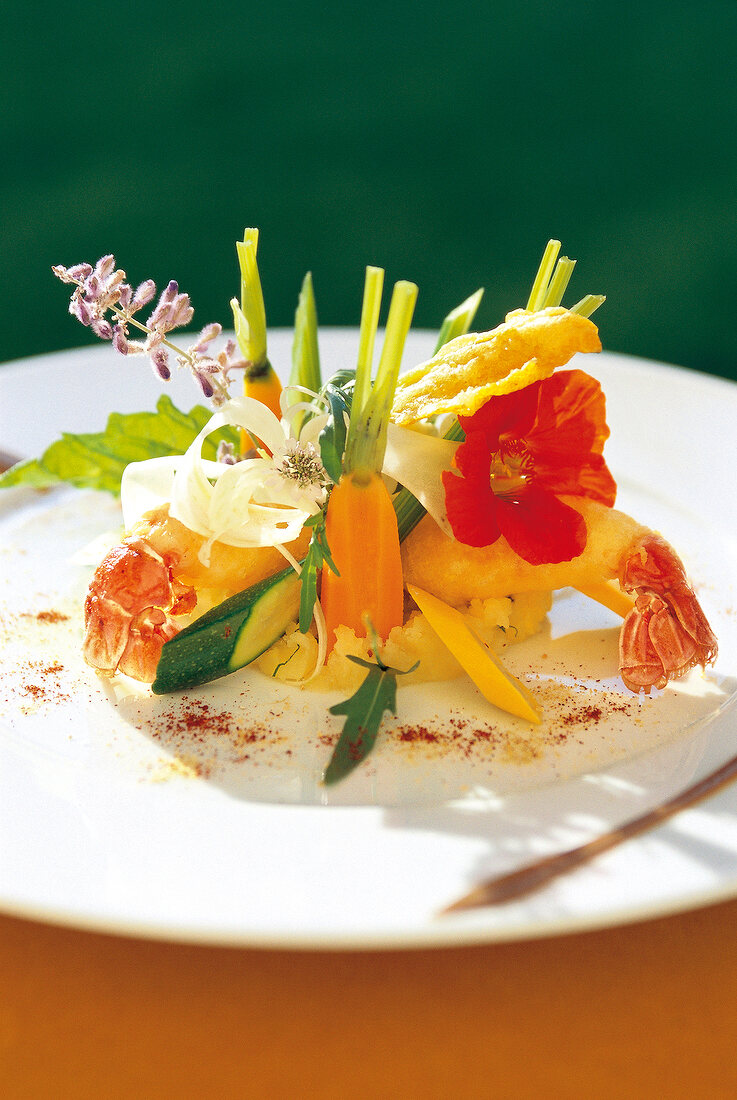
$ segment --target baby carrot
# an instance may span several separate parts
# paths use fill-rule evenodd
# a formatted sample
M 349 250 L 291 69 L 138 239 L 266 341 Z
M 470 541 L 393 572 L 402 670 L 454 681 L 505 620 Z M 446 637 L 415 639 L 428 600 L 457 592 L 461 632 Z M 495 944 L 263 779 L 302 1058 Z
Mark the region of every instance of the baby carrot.
M 329 648 L 334 644 L 336 628 L 341 624 L 352 628 L 358 637 L 367 635 L 367 617 L 383 641 L 394 626 L 403 624 L 403 579 L 396 513 L 380 473 L 385 452 L 387 427 L 404 344 L 416 301 L 417 287 L 413 283 L 399 282 L 394 287 L 383 348 L 375 380 L 371 384 L 371 364 L 382 293 L 383 271 L 377 268 L 367 268 L 356 378 L 341 479 L 332 491 L 326 513 L 326 533 L 337 574 L 326 565 L 322 570 L 321 602 L 325 616 Z
M 281 417 L 280 400 L 282 387 L 278 377 L 267 357 L 267 339 L 264 301 L 257 263 L 258 230 L 247 228 L 244 232 L 244 239 L 236 244 L 241 276 L 241 299 L 233 298 L 231 304 L 237 341 L 246 364 L 244 374 L 244 395 L 262 401 L 276 416 Z M 241 434 L 241 450 L 245 453 L 250 447 L 261 445 L 244 430 Z
M 367 630 L 364 616 L 368 615 L 379 637 L 384 641 L 393 627 L 403 623 L 403 581 L 400 548 L 396 518 L 391 499 L 380 476 L 372 473 L 367 476 L 344 474 L 332 492 L 326 518 L 326 536 L 339 576 L 328 567 L 323 567 L 321 597 L 330 646 L 333 642 L 336 626 L 350 626 L 358 636 L 366 636 Z

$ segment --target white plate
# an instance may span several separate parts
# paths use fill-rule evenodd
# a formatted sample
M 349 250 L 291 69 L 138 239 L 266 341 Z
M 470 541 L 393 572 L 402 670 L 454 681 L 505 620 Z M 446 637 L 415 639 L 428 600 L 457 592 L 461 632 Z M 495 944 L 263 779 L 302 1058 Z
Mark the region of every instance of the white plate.
M 0 625 L 4 639 L 0 682 L 0 907 L 6 912 L 89 928 L 197 942 L 290 947 L 411 947 L 516 939 L 607 925 L 682 909 L 737 894 L 737 786 L 521 902 L 445 918 L 437 912 L 484 877 L 583 840 L 647 810 L 737 753 L 733 700 L 737 667 L 734 578 L 737 573 L 737 504 L 733 473 L 737 387 L 695 373 L 605 353 L 578 361 L 605 383 L 612 434 L 606 454 L 620 487 L 618 505 L 664 533 L 680 551 L 722 645 L 717 666 L 649 699 L 636 700 L 617 683 L 615 619 L 570 592 L 556 599 L 550 634 L 507 651 L 506 662 L 522 674 L 543 670 L 535 689 L 547 703 L 547 724 L 536 732 L 490 708 L 461 680 L 427 690 L 400 688 L 398 721 L 387 724 L 371 762 L 328 796 L 318 781 L 339 721 L 327 716 L 324 698 L 290 689 L 246 671 L 182 698 L 110 697 L 79 659 L 80 603 L 92 568 L 88 544 L 119 525 L 118 505 L 105 494 L 16 490 L 0 494 Z M 61 431 L 99 431 L 109 411 L 151 408 L 162 389 L 142 361 L 124 361 L 103 345 L 0 367 L 0 449 L 35 455 Z M 355 361 L 356 333 L 334 330 L 322 335 L 324 370 Z M 432 334 L 412 334 L 404 362 L 416 362 L 431 352 Z M 182 408 L 198 401 L 189 379 L 178 377 L 169 393 Z M 290 336 L 280 331 L 271 336 L 272 359 L 288 365 Z

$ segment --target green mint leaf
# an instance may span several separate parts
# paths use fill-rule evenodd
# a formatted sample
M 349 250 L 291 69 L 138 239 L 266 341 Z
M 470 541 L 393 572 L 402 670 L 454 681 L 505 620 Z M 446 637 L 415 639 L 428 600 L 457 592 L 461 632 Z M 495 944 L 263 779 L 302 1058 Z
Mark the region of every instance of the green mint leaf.
M 79 488 L 92 488 L 118 494 L 123 471 L 130 462 L 169 455 L 183 454 L 212 415 L 210 409 L 196 405 L 188 414 L 178 410 L 167 395 L 161 395 L 155 412 L 143 412 L 127 414 L 112 413 L 103 432 L 79 434 L 66 433 L 46 449 L 40 458 L 17 464 L 0 476 L 0 489 L 20 485 L 41 488 L 67 482 Z M 203 457 L 215 459 L 219 438 L 238 444 L 237 432 L 225 429 L 221 433 L 208 437 L 203 447 Z

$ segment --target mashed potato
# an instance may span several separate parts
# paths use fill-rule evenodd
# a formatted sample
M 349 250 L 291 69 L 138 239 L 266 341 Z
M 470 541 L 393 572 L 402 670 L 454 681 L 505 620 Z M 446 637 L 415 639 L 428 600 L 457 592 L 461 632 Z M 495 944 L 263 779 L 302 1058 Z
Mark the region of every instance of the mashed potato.
M 420 612 L 414 609 L 402 627 L 393 629 L 381 651 L 382 660 L 388 665 L 399 670 L 407 670 L 419 661 L 416 670 L 401 678 L 401 683 L 449 680 L 464 674 L 462 669 Z M 541 629 L 553 600 L 550 592 L 520 594 L 512 597 L 472 601 L 462 609 L 473 629 L 495 651 L 531 636 Z M 374 656 L 368 639 L 356 637 L 350 628 L 338 627 L 336 644 L 325 666 L 307 686 L 318 691 L 338 691 L 349 694 L 356 690 L 365 676 L 365 670 L 348 659 L 349 654 L 371 660 Z M 317 658 L 317 643 L 312 634 L 302 635 L 295 627 L 259 658 L 255 665 L 266 675 L 287 682 L 297 682 L 310 674 Z

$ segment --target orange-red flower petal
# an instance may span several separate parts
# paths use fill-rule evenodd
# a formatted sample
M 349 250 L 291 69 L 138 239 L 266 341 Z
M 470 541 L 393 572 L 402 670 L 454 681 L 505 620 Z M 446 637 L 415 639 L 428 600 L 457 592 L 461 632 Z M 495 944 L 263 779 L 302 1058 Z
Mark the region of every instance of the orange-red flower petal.
M 605 398 L 598 383 L 583 371 L 562 371 L 516 392 L 493 397 L 472 416 L 458 418 L 467 436 L 455 455 L 456 473 L 443 474 L 448 517 L 456 539 L 470 546 L 486 546 L 504 534 L 514 551 L 533 564 L 567 561 L 581 553 L 586 543 L 586 529 L 581 515 L 558 498 L 563 495 L 583 495 L 611 506 L 616 498 L 616 484 L 601 454 L 609 433 L 605 418 Z M 504 469 L 512 470 L 511 476 L 504 476 Z

